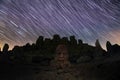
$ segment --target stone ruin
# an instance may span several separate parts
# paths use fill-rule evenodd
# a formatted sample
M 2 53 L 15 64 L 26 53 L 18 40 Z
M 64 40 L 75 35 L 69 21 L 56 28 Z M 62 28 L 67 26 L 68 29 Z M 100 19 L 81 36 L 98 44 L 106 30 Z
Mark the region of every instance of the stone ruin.
M 36 79 L 34 80 L 81 80 L 79 79 L 78 79 L 75 77 L 76 73 L 74 71 L 71 67 L 71 64 L 69 60 L 69 56 L 67 46 L 63 44 L 59 44 L 61 45 L 58 45 L 55 52 L 55 56 L 53 60 L 51 62 L 51 67 L 53 67 L 49 69 L 51 70 L 44 71 L 37 75 Z

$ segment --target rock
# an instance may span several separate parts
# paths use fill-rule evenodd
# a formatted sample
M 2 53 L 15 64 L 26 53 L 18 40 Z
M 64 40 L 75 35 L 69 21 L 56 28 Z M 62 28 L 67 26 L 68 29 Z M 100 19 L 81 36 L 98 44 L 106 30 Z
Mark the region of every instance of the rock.
M 77 63 L 88 62 L 92 60 L 93 59 L 89 56 L 81 56 L 77 61 Z

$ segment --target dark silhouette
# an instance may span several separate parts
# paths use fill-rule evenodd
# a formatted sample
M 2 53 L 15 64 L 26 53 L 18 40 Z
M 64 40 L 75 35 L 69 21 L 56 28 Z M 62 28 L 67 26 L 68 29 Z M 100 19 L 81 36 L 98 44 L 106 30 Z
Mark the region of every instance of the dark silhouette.
M 65 45 L 67 49 L 64 49 L 60 51 L 69 51 L 69 53 L 65 52 L 70 56 L 67 58 L 70 63 L 71 64 L 78 65 L 76 66 L 80 65 L 80 69 L 81 67 L 83 71 L 84 70 L 82 74 L 80 72 L 79 75 L 87 74 L 85 73 L 89 74 L 87 75 L 92 74 L 89 72 L 93 72 L 93 74 L 97 76 L 101 76 L 105 75 L 106 79 L 104 80 L 117 80 L 120 78 L 118 77 L 120 72 L 119 70 L 120 64 L 120 46 L 117 44 L 112 45 L 108 40 L 106 43 L 107 52 L 101 46 L 99 40 L 96 40 L 95 45 L 95 46 L 88 45 L 87 43 L 83 43 L 83 42 L 81 39 L 77 40 L 76 41 L 75 36 L 66 37 L 62 37 L 62 39 L 59 35 L 55 34 L 52 39 L 48 38 L 43 38 L 45 37 L 41 36 L 36 40 L 36 43 L 31 44 L 27 43 L 26 45 L 20 46 L 16 46 L 11 50 L 9 50 L 9 45 L 7 44 L 5 44 L 2 51 L 0 51 L 0 59 L 1 67 L 3 64 L 7 64 L 7 66 L 13 65 L 18 68 L 18 64 L 20 67 L 20 65 L 24 66 L 29 64 L 30 65 L 35 65 L 34 68 L 37 65 L 45 67 L 45 66 L 49 66 L 51 65 L 51 61 L 55 60 L 54 56 L 56 55 L 56 50 L 57 46 L 64 44 Z M 38 71 L 35 73 L 38 73 L 40 68 L 36 68 L 34 69 Z M 7 70 L 6 65 L 5 66 L 3 70 Z M 110 76 L 110 75 L 114 75 L 115 76 Z M 61 59 L 63 58 L 59 58 L 57 59 Z M 107 71 L 104 73 L 102 72 Z M 43 69 L 42 67 L 41 71 Z M 14 67 L 13 70 L 15 69 Z M 62 65 L 61 67 L 63 67 Z M 12 70 L 12 67 L 11 68 Z M 26 71 L 26 68 L 25 69 Z
M 8 44 L 5 44 L 3 48 L 3 52 L 5 53 L 8 52 L 9 46 Z
M 112 46 L 110 42 L 108 40 L 106 44 L 107 51 L 110 55 L 112 53 L 111 49 L 112 51 Z
M 114 45 L 112 45 L 108 40 L 106 44 L 107 51 L 104 50 L 101 46 L 98 39 L 97 41 L 96 39 L 95 46 L 92 46 L 85 43 L 83 43 L 83 41 L 79 39 L 78 42 L 75 38 L 75 36 L 70 36 L 69 38 L 65 37 L 61 38 L 59 35 L 55 34 L 52 39 L 47 38 L 46 37 L 45 40 L 43 36 L 41 36 L 35 41 L 37 42 L 32 44 L 32 45 L 28 43 L 26 45 L 22 46 L 16 46 L 10 51 L 8 51 L 9 47 L 8 43 L 7 45 L 6 43 L 3 48 L 3 51 L 0 52 L 1 56 L 2 57 L 3 57 L 2 55 L 4 55 L 5 58 L 2 59 L 8 58 L 12 58 L 9 60 L 11 60 L 17 63 L 17 62 L 24 63 L 22 62 L 27 63 L 27 62 L 31 63 L 34 63 L 36 61 L 37 63 L 41 61 L 42 58 L 40 60 L 38 59 L 35 60 L 36 55 L 37 56 L 40 57 L 47 58 L 48 60 L 53 59 L 53 55 L 54 57 L 56 47 L 60 44 L 64 44 L 68 47 L 69 55 L 70 58 L 69 58 L 72 63 L 78 63 L 76 62 L 82 61 L 82 58 L 83 60 L 84 58 L 83 62 L 85 61 L 89 62 L 91 61 L 100 60 L 106 57 L 107 56 L 112 56 L 116 54 L 119 54 L 120 52 L 120 46 L 116 44 Z M 85 60 L 86 57 L 87 60 Z M 32 60 L 33 58 L 34 60 Z M 47 62 L 46 64 L 48 64 Z M 79 61 L 78 60 L 79 58 Z
M 6 63 L 5 64 L 8 63 L 9 63 L 9 56 L 10 58 L 8 50 L 9 49 L 9 45 L 7 44 L 6 43 L 3 47 L 3 51 L 1 53 L 1 63 L 4 63 L 2 64 Z

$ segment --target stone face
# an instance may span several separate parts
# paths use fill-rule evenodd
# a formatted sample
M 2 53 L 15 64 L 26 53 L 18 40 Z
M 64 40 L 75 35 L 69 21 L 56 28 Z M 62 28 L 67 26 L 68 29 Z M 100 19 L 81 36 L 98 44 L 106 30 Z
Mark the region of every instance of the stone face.
M 76 75 L 75 77 L 76 73 L 74 69 L 69 60 L 69 56 L 67 47 L 66 46 L 66 45 L 61 44 L 57 46 L 55 53 L 56 53 L 54 58 L 51 62 L 51 65 L 49 66 L 50 68 L 46 71 L 44 70 L 42 71 L 37 75 L 35 80 L 79 80 L 81 79 L 77 79 Z
M 56 54 L 54 59 L 51 63 L 51 65 L 57 68 L 63 68 L 61 69 L 68 67 L 70 67 L 70 61 L 67 59 L 69 58 L 68 51 L 66 45 L 58 45 L 56 49 Z

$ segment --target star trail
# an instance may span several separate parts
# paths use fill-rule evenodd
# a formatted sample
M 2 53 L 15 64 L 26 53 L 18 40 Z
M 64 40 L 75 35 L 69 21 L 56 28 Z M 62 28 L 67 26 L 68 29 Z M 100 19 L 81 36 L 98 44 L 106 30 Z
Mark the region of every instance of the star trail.
M 120 33 L 120 1 L 118 0 L 1 0 L 0 3 L 0 46 L 1 46 L 5 43 L 9 44 L 11 48 L 15 45 L 23 45 L 29 42 L 30 43 L 34 43 L 38 37 L 39 36 L 41 35 L 50 38 L 55 34 L 59 34 L 61 37 L 66 36 L 68 37 L 72 35 L 75 35 L 76 39 L 81 39 L 85 42 L 89 44 L 93 45 L 98 38 L 101 44 L 105 49 L 105 45 L 106 41 L 111 41 L 111 43 L 115 43 L 120 44 L 120 37 L 119 39 Z

